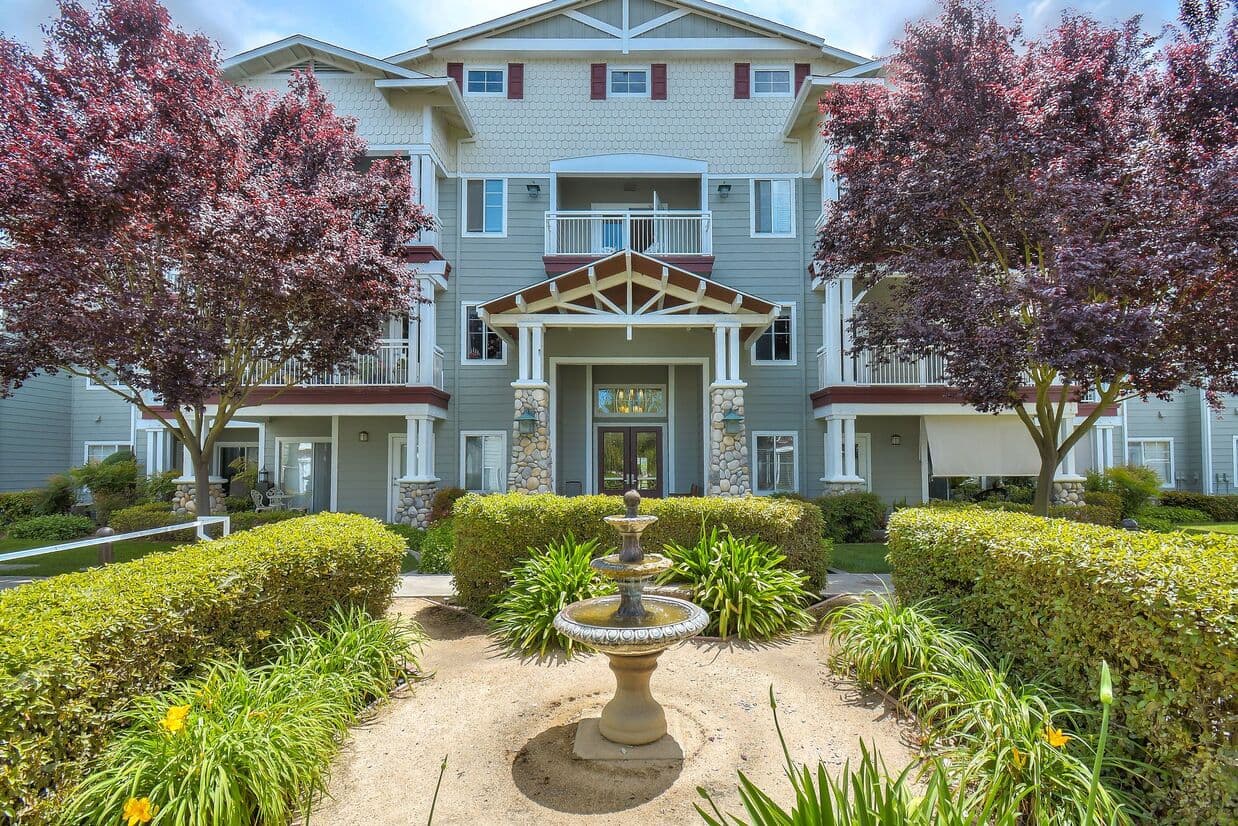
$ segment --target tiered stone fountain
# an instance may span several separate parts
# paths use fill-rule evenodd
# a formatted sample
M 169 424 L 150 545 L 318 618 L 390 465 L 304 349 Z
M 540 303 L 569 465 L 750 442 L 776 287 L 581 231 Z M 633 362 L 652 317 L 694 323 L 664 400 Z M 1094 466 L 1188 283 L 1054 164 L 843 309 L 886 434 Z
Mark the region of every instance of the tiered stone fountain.
M 634 490 L 625 494 L 626 516 L 607 516 L 604 520 L 618 531 L 622 538 L 621 552 L 593 560 L 592 568 L 617 582 L 619 594 L 571 603 L 557 615 L 554 625 L 561 633 L 608 656 L 616 681 L 616 693 L 603 710 L 597 728 L 604 739 L 623 746 L 638 746 L 656 742 L 668 733 L 665 711 L 652 696 L 649 685 L 659 655 L 672 644 L 700 633 L 708 623 L 707 613 L 698 606 L 683 599 L 642 593 L 647 582 L 671 567 L 671 560 L 659 554 L 645 555 L 641 547 L 641 533 L 658 519 L 653 515 L 636 515 L 641 496 Z

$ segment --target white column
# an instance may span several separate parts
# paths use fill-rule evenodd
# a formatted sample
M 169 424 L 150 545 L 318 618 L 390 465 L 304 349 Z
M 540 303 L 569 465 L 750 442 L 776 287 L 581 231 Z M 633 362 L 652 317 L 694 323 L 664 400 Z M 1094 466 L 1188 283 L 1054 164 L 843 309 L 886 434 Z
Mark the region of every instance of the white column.
M 721 384 L 727 381 L 726 328 L 720 325 L 715 325 L 714 329 L 715 345 L 714 361 L 715 363 L 715 383 Z
M 530 327 L 522 325 L 518 327 L 517 345 L 518 355 L 518 381 L 522 383 L 526 383 L 530 381 Z
M 739 363 L 740 365 L 740 327 L 737 325 L 727 329 L 729 358 L 728 380 L 736 383 L 740 382 Z
M 438 201 L 437 175 L 433 159 L 427 154 L 410 154 L 410 180 L 413 191 L 413 202 L 423 206 L 428 213 L 436 216 Z M 426 229 L 420 233 L 419 243 L 438 248 L 439 234 L 437 229 Z
M 826 422 L 827 427 L 826 438 L 826 481 L 836 480 L 842 476 L 842 455 L 843 433 L 842 420 L 838 417 L 827 417 Z
M 1073 447 L 1066 453 L 1055 474 L 1056 479 L 1076 481 L 1082 478 L 1076 473 L 1075 448 Z M 1073 422 L 1075 415 L 1074 406 L 1070 405 L 1064 414 L 1059 439 L 1059 444 L 1072 434 L 1074 428 Z
M 841 342 L 839 352 L 839 359 L 841 374 L 841 381 L 847 384 L 854 383 L 854 370 L 850 368 L 851 358 L 848 354 L 852 346 L 852 337 L 851 322 L 854 316 L 853 281 L 850 276 L 845 276 L 840 279 L 840 307 L 841 311 L 840 322 L 840 330 Z
M 422 298 L 427 300 L 417 305 L 418 322 L 417 327 L 418 383 L 425 385 L 433 384 L 433 374 L 436 340 L 436 308 L 434 285 L 429 279 L 418 279 Z
M 404 479 L 417 479 L 417 457 L 419 437 L 419 426 L 421 419 L 411 415 L 406 417 L 406 455 L 405 460 L 406 470 Z
M 826 281 L 825 290 L 824 319 L 824 341 L 826 362 L 825 371 L 825 386 L 833 386 L 841 383 L 842 369 L 842 341 L 840 333 L 841 317 L 841 284 L 836 280 Z
M 531 367 L 531 377 L 532 381 L 539 384 L 544 382 L 544 326 L 540 324 L 531 327 L 531 338 L 530 357 L 532 362 Z
M 427 417 L 422 417 L 418 425 L 417 464 L 417 478 L 422 481 L 430 481 L 435 480 L 433 454 L 433 420 Z
M 856 472 L 856 451 L 855 428 L 855 417 L 846 417 L 842 419 L 843 430 L 842 437 L 843 475 L 850 479 L 858 478 Z

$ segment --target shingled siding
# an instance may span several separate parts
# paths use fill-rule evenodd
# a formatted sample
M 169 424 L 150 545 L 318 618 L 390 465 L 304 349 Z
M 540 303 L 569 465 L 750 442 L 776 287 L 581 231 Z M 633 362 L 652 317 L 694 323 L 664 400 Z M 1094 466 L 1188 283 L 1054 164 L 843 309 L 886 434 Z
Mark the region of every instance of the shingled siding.
M 29 381 L 8 398 L 0 400 L 0 491 L 28 489 L 43 484 L 49 476 L 65 470 L 71 464 L 69 410 L 71 393 L 70 378 L 66 375 L 37 377 Z

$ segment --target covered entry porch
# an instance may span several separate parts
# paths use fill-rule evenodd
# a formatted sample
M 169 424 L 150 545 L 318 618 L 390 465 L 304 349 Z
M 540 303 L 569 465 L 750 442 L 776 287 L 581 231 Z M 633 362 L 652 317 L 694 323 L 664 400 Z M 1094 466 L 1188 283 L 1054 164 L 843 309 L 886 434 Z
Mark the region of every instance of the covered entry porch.
M 518 374 L 513 387 L 513 422 L 507 488 L 513 491 L 574 493 L 611 492 L 634 486 L 651 496 L 695 492 L 716 495 L 741 495 L 751 490 L 751 474 L 740 363 L 742 346 L 769 326 L 780 310 L 778 305 L 640 253 L 625 251 L 479 305 L 478 315 L 517 350 Z

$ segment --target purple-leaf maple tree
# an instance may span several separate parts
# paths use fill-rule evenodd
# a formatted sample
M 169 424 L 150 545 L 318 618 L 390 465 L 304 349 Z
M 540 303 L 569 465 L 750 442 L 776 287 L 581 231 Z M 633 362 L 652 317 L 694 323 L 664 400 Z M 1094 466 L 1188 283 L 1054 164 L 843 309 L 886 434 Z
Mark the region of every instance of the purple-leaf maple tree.
M 1110 404 L 1131 396 L 1165 396 L 1184 384 L 1202 386 L 1212 393 L 1236 390 L 1235 192 L 1238 75 L 1234 71 L 1234 28 L 1219 37 L 1218 15 L 1201 12 L 1199 24 L 1168 33 L 1163 49 L 1140 30 L 1137 19 L 1113 28 L 1071 12 L 1041 38 L 1025 39 L 1017 26 L 1002 25 L 984 0 L 946 0 L 937 19 L 910 24 L 889 61 L 886 82 L 837 86 L 822 98 L 823 133 L 838 151 L 834 169 L 846 183 L 819 236 L 815 265 L 825 279 L 853 273 L 860 291 L 878 286 L 882 299 L 859 304 L 854 321 L 855 347 L 877 349 L 892 359 L 944 355 L 946 380 L 964 401 L 984 411 L 1014 410 L 1026 426 L 1042 459 L 1034 509 L 1047 514 L 1056 467 Z M 1101 403 L 1073 429 L 1073 397 L 1095 389 Z
M 284 96 L 238 88 L 219 75 L 217 50 L 204 36 L 181 32 L 155 0 L 105 0 L 93 14 L 75 2 L 62 2 L 41 55 L 0 38 L 0 305 L 5 309 L 0 341 L 0 394 L 36 374 L 63 371 L 90 378 L 162 422 L 185 447 L 192 462 L 198 505 L 208 501 L 208 459 L 224 428 L 260 384 L 283 382 L 282 364 L 296 358 L 307 372 L 326 370 L 373 346 L 389 316 L 407 314 L 417 297 L 415 277 L 401 256 L 403 246 L 433 221 L 411 198 L 409 170 L 392 159 L 360 171 L 365 146 L 351 121 L 337 117 L 311 74 L 294 74 Z

